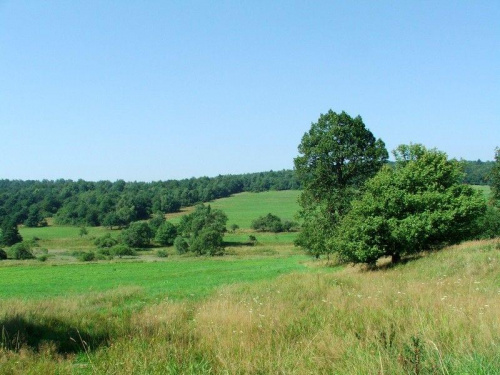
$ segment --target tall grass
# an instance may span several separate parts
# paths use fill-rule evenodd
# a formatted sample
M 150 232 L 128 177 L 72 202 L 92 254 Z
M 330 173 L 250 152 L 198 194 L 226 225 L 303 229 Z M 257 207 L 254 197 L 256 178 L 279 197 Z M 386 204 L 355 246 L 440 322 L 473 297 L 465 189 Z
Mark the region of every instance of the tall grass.
M 1 306 L 0 317 L 17 316 L 32 322 L 45 322 L 46 326 L 52 319 L 78 329 L 92 344 L 87 347 L 82 342 L 80 352 L 58 351 L 57 346 L 49 341 L 15 350 L 5 347 L 0 350 L 0 374 L 45 373 L 166 374 L 170 373 L 259 374 L 285 373 L 298 374 L 322 373 L 335 374 L 500 374 L 500 248 L 496 241 L 479 241 L 452 247 L 393 268 L 381 266 L 377 271 L 371 271 L 358 267 L 348 267 L 337 272 L 315 267 L 315 272 L 288 274 L 277 279 L 223 287 L 210 297 L 200 301 L 192 301 L 147 303 L 141 308 L 124 312 L 116 308 L 141 291 L 124 289 L 88 298 L 67 300 L 61 299 L 42 305 L 17 300 L 12 307 Z

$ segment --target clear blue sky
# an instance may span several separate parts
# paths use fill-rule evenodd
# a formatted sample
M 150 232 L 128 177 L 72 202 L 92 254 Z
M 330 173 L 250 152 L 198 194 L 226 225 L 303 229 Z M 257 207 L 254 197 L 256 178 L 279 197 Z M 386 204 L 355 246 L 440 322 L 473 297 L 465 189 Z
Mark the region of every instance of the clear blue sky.
M 292 168 L 302 134 L 328 109 L 362 116 L 367 127 L 391 149 L 402 143 L 417 142 L 443 150 L 455 158 L 492 160 L 495 146 L 500 146 L 500 1 L 328 1 L 322 2 L 260 1 L 0 1 L 0 179 L 119 179 L 145 181 L 286 169 Z

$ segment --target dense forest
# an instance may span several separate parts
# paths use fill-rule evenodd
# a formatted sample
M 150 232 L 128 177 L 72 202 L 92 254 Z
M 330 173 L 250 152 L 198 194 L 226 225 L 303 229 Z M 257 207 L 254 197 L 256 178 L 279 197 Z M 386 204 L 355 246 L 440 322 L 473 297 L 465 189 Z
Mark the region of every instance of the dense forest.
M 284 170 L 237 175 L 227 175 L 211 178 L 207 177 L 151 182 L 127 182 L 120 180 L 114 182 L 106 181 L 91 182 L 82 180 L 74 181 L 70 180 L 40 181 L 0 180 L 0 221 L 2 225 L 23 224 L 30 227 L 46 225 L 45 217 L 53 217 L 56 224 L 120 227 L 134 221 L 149 218 L 152 213 L 169 213 L 178 211 L 181 207 L 209 201 L 242 192 L 258 192 L 262 191 L 299 189 L 300 186 L 291 170 Z
M 46 225 L 45 217 L 53 217 L 57 224 L 119 227 L 125 226 L 134 221 L 148 218 L 155 212 L 167 213 L 176 212 L 182 207 L 225 197 L 242 192 L 256 192 L 272 190 L 283 190 L 300 189 L 300 184 L 292 170 L 284 170 L 236 175 L 222 175 L 211 178 L 207 177 L 151 182 L 127 182 L 120 180 L 114 182 L 106 181 L 91 182 L 82 180 L 75 181 L 71 180 L 41 181 L 0 180 L 0 224 L 22 224 L 33 227 Z M 488 184 L 493 161 L 464 161 L 465 176 L 464 183 L 481 185 Z

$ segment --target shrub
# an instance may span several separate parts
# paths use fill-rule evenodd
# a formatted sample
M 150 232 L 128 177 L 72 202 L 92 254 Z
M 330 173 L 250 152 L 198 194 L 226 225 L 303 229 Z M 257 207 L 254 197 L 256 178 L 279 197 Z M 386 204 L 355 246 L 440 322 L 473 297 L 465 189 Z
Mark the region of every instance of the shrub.
M 486 210 L 485 214 L 480 217 L 477 222 L 477 227 L 478 233 L 477 238 L 484 239 L 489 239 L 494 238 L 500 236 L 500 209 L 494 206 L 489 205 Z
M 30 244 L 26 242 L 22 242 L 16 244 L 12 246 L 11 250 L 13 258 L 19 260 L 33 259 L 34 257 L 33 253 L 32 253 Z
M 171 223 L 167 221 L 164 221 L 160 226 L 156 232 L 155 241 L 164 246 L 170 246 L 174 244 L 175 239 L 177 235 L 177 228 Z
M 114 238 L 113 238 L 109 233 L 105 235 L 96 239 L 95 238 L 94 245 L 95 245 L 99 248 L 110 248 L 114 246 L 119 242 Z
M 299 225 L 297 222 L 293 221 L 285 220 L 282 225 L 283 231 L 290 232 L 295 232 L 299 230 Z
M 42 262 L 44 262 L 48 260 L 48 255 L 42 255 L 37 258 L 37 259 Z
M 168 257 L 168 254 L 166 250 L 158 250 L 157 252 L 157 256 L 161 258 L 165 258 Z
M 120 257 L 128 255 L 131 256 L 136 256 L 137 254 L 135 250 L 124 244 L 118 244 L 109 249 L 110 254 L 116 256 Z
M 7 259 L 7 253 L 2 249 L 0 249 L 0 260 L 3 260 Z
M 179 254 L 183 254 L 189 251 L 189 245 L 187 242 L 183 237 L 179 236 L 175 239 L 174 244 L 174 245 L 176 249 Z
M 139 248 L 148 246 L 153 235 L 152 230 L 146 222 L 132 222 L 128 229 L 124 229 L 120 235 L 122 242 L 131 247 L 135 247 Z
M 82 261 L 87 262 L 95 260 L 96 256 L 97 255 L 93 252 L 81 252 L 79 258 Z
M 190 248 L 192 251 L 199 255 L 204 255 L 206 254 L 214 256 L 215 255 L 222 255 L 224 250 L 223 247 L 223 237 L 222 233 L 212 228 L 208 227 L 203 229 L 192 241 Z
M 251 225 L 252 229 L 263 232 L 272 232 L 277 233 L 283 231 L 283 224 L 281 219 L 277 216 L 270 213 L 260 217 L 253 221 Z
M 165 221 L 165 218 L 163 213 L 160 212 L 156 214 L 149 220 L 149 226 L 152 232 L 153 233 L 157 233 L 158 230 Z

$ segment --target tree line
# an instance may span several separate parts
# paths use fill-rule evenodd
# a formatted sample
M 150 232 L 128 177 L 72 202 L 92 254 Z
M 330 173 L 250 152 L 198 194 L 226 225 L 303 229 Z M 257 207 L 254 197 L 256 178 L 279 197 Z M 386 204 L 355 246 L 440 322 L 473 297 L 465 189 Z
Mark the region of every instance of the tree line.
M 135 221 L 149 219 L 153 213 L 168 213 L 177 212 L 182 207 L 225 197 L 242 192 L 258 192 L 262 191 L 299 189 L 300 185 L 292 170 L 283 170 L 248 174 L 219 176 L 212 178 L 207 177 L 151 182 L 127 182 L 120 180 L 114 182 L 106 181 L 91 182 L 82 180 L 74 181 L 70 180 L 40 181 L 0 180 L 0 226 L 6 229 L 19 224 L 33 227 L 46 225 L 45 217 L 53 217 L 56 224 L 67 225 L 104 226 L 111 227 L 124 227 Z

